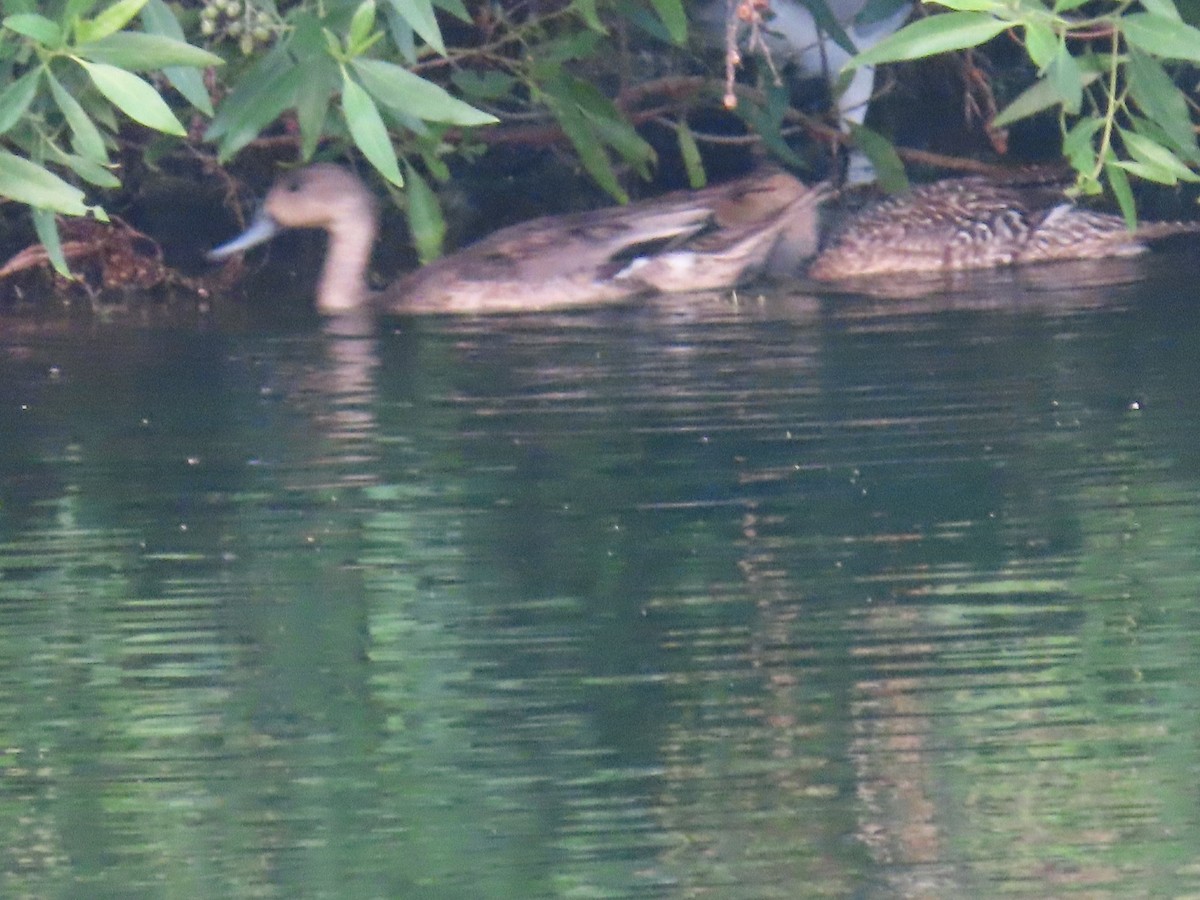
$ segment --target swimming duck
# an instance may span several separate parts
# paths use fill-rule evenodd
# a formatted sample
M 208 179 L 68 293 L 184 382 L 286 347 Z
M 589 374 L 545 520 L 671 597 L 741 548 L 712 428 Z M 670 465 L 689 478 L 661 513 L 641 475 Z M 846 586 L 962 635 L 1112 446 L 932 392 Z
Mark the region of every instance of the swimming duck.
M 887 199 L 849 218 L 808 269 L 808 276 L 814 280 L 827 281 L 908 273 L 947 272 L 1058 260 L 1094 259 L 1137 255 L 1147 249 L 1146 241 L 1175 234 L 1200 230 L 1200 222 L 1143 222 L 1131 233 L 1121 217 L 1082 209 L 1065 199 L 1061 191 L 1048 185 L 1004 184 L 978 176 L 945 180 L 918 187 L 907 194 Z
M 825 187 L 810 188 L 780 170 L 766 170 L 729 183 L 694 191 L 682 191 L 620 207 L 536 219 L 501 230 L 475 244 L 409 274 L 379 294 L 370 294 L 365 277 L 379 223 L 374 196 L 357 176 L 334 164 L 316 164 L 287 173 L 271 188 L 257 217 L 243 234 L 209 253 L 216 260 L 266 241 L 282 228 L 322 228 L 329 233 L 329 246 L 317 289 L 318 309 L 324 313 L 346 312 L 369 304 L 382 311 L 399 313 L 506 312 L 558 309 L 617 301 L 648 293 L 705 290 L 732 286 L 759 270 L 784 229 L 816 245 L 816 210 Z

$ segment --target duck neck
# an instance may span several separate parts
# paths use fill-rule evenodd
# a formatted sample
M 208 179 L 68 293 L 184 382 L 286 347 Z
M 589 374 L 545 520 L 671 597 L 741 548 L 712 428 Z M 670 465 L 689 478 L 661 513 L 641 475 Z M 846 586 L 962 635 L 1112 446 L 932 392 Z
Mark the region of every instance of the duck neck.
M 361 307 L 366 303 L 369 293 L 366 278 L 377 228 L 374 216 L 364 217 L 360 216 L 336 220 L 329 228 L 329 244 L 317 291 L 319 311 L 330 314 L 341 313 Z

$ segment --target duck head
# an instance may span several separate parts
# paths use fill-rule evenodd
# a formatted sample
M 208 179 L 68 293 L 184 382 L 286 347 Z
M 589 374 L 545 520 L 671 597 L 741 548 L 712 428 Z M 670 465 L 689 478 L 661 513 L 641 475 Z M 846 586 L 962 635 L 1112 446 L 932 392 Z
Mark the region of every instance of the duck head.
M 209 259 L 219 260 L 267 241 L 286 228 L 320 228 L 329 234 L 329 245 L 317 292 L 319 310 L 324 313 L 345 312 L 365 305 L 369 292 L 364 278 L 378 229 L 378 213 L 374 197 L 358 177 L 336 165 L 319 163 L 286 174 L 270 189 L 253 221 L 241 235 L 209 252 Z

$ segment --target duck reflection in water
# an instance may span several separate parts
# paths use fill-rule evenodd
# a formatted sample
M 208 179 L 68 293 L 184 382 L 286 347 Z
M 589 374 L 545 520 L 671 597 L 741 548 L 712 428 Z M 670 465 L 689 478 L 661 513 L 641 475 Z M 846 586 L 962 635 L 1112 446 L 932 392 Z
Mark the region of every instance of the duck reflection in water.
M 823 184 L 811 188 L 785 172 L 770 168 L 729 183 L 694 191 L 683 191 L 625 206 L 537 219 L 501 230 L 462 251 L 432 263 L 404 277 L 377 295 L 367 290 L 366 273 L 379 224 L 375 199 L 360 179 L 347 170 L 330 164 L 316 164 L 285 174 L 269 191 L 259 214 L 245 233 L 209 253 L 216 260 L 268 240 L 282 228 L 322 228 L 329 233 L 329 246 L 317 289 L 318 308 L 325 313 L 342 313 L 369 305 L 380 311 L 400 313 L 470 313 L 531 311 L 580 307 L 623 300 L 647 293 L 709 290 L 733 286 L 758 273 L 785 229 L 791 241 L 816 247 L 816 209 L 825 192 Z

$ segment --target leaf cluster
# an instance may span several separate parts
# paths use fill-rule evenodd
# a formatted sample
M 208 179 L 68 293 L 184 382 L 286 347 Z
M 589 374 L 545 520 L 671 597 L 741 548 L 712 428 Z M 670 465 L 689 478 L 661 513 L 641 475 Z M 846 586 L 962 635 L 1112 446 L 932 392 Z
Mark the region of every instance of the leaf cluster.
M 1107 181 L 1131 226 L 1137 221 L 1129 175 L 1166 185 L 1199 181 L 1200 154 L 1193 119 L 1196 104 L 1176 85 L 1184 68 L 1200 62 L 1200 30 L 1184 21 L 1173 0 L 1141 0 L 1139 7 L 1123 0 L 925 0 L 950 10 L 918 19 L 853 60 L 853 66 L 914 59 L 977 46 L 1005 33 L 1020 41 L 1037 72 L 1037 79 L 996 116 L 993 125 L 998 128 L 1045 111 L 1056 112 L 1063 140 L 1063 154 L 1077 173 L 1077 191 L 1096 194 Z

